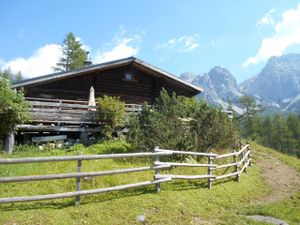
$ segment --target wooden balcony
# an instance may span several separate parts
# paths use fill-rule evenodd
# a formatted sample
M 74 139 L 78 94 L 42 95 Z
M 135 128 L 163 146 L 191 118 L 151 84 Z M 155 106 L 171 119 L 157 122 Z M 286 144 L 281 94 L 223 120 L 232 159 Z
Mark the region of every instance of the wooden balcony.
M 31 130 L 38 131 L 77 131 L 75 132 L 86 130 L 94 131 L 99 130 L 99 126 L 101 126 L 104 121 L 98 121 L 96 118 L 96 110 L 97 106 L 89 106 L 88 101 L 69 100 L 59 99 L 38 98 L 26 97 L 26 101 L 30 104 L 29 115 L 30 113 L 30 120 L 28 124 L 23 124 L 18 126 L 19 130 L 27 131 Z M 125 104 L 127 116 L 134 113 L 139 113 L 142 109 L 142 105 L 134 104 Z M 94 130 L 96 126 L 98 129 Z

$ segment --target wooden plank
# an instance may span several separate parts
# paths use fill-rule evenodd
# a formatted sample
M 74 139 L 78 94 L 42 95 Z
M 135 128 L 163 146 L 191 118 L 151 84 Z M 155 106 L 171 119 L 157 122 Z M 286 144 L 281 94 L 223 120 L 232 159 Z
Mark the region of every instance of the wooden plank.
M 7 159 L 0 158 L 0 164 L 9 164 L 24 163 L 28 163 L 49 162 L 69 161 L 80 160 L 86 160 L 107 159 L 123 158 L 138 157 L 148 157 L 160 155 L 160 156 L 171 155 L 172 155 L 172 153 L 166 152 L 141 152 L 137 153 L 131 153 L 111 154 L 90 155 L 66 156 L 60 156 L 42 157 L 38 157 L 18 158 L 5 158 Z
M 76 192 L 79 192 L 81 189 L 81 181 L 80 177 L 77 177 L 76 180 Z M 77 163 L 77 172 L 80 173 L 81 173 L 82 167 L 82 160 L 78 160 Z M 80 195 L 77 195 L 76 197 L 75 204 L 78 206 L 80 203 Z
M 89 177 L 111 175 L 129 173 L 146 171 L 150 170 L 163 169 L 169 168 L 171 167 L 167 165 L 164 165 L 160 166 L 151 166 L 135 168 L 130 168 L 114 170 L 103 171 L 93 172 L 68 173 L 55 174 L 39 175 L 24 176 L 6 177 L 0 177 L 0 183 L 18 182 L 39 181 L 43 180 L 64 179 L 76 178 Z
M 239 165 L 239 162 L 237 162 L 238 158 L 237 157 L 239 156 L 235 155 L 234 154 L 233 158 L 236 165 L 235 166 L 235 172 L 239 172 L 239 167 L 238 169 Z M 239 182 L 240 182 L 239 175 L 236 176 L 236 181 Z
M 155 151 L 160 152 L 172 152 L 174 154 L 182 154 L 187 155 L 202 156 L 212 157 L 216 157 L 218 156 L 217 154 L 209 153 L 196 152 L 184 151 L 180 151 L 165 149 L 158 149 Z
M 211 169 L 213 170 L 219 169 L 226 168 L 233 166 L 239 165 L 239 162 L 235 163 L 230 163 L 226 164 L 218 165 L 214 168 Z
M 211 178 L 215 178 L 217 176 L 209 175 L 181 175 L 165 174 L 159 174 L 154 176 L 156 177 L 154 178 L 159 179 L 169 178 L 174 179 L 185 179 L 190 180 Z
M 211 166 L 208 166 L 208 177 L 209 175 L 208 180 L 208 188 L 211 189 L 212 187 L 212 181 L 214 181 L 210 178 L 212 175 L 212 171 L 213 159 L 212 157 L 208 157 L 208 164 Z
M 168 162 L 155 162 L 155 165 L 168 165 L 178 167 L 217 167 L 217 165 L 211 164 L 204 164 L 188 163 L 184 163 Z
M 75 127 L 61 126 L 43 125 L 36 125 L 20 124 L 22 125 L 18 125 L 17 128 L 20 131 L 42 131 L 47 132 L 45 131 L 67 132 L 85 132 L 83 131 L 90 132 L 97 132 L 101 131 L 101 127 L 83 127 L 79 126 Z
M 245 164 L 240 171 L 240 173 L 241 175 L 246 168 L 247 168 L 250 163 L 252 159 L 250 157 L 247 162 Z
M 101 188 L 88 190 L 83 190 L 79 191 L 62 193 L 54 194 L 43 195 L 33 196 L 11 197 L 5 198 L 0 198 L 0 203 L 7 203 L 22 202 L 37 201 L 44 200 L 59 199 L 72 197 L 88 195 L 95 194 L 117 191 L 123 190 L 131 188 L 142 187 L 152 185 L 154 185 L 158 183 L 162 183 L 171 181 L 171 178 L 164 178 L 166 179 L 162 179 L 151 181 L 142 182 L 136 183 L 123 185 L 105 188 Z
M 244 146 L 240 151 L 226 154 L 219 155 L 216 157 L 217 159 L 222 158 L 230 157 L 235 155 L 238 156 L 239 155 L 249 147 L 248 143 L 247 145 Z
M 91 106 L 86 105 L 76 104 L 60 103 L 47 102 L 35 101 L 28 101 L 30 105 L 34 106 L 47 107 L 53 107 L 70 108 L 78 108 L 83 109 L 96 108 Z
M 32 142 L 35 143 L 45 142 L 58 141 L 63 141 L 67 139 L 67 135 L 56 135 L 54 136 L 44 136 L 36 137 L 32 137 Z
M 229 157 L 235 156 L 239 153 L 237 152 L 232 152 L 234 153 L 230 153 L 219 155 L 215 158 L 217 159 Z
M 241 160 L 238 165 L 239 166 L 242 164 L 244 164 L 244 162 L 248 156 L 251 152 L 251 150 L 249 150 L 244 156 Z
M 215 178 L 216 180 L 226 178 L 231 176 L 235 176 L 240 174 L 240 172 L 235 172 L 233 173 L 227 174 L 219 176 L 218 176 Z
M 94 123 L 95 120 L 92 118 L 84 118 L 68 116 L 62 116 L 56 115 L 58 116 L 54 116 L 48 115 L 50 116 L 31 115 L 31 121 L 53 121 L 60 122 L 64 121 L 82 123 L 80 122 L 84 123 L 85 122 Z
M 29 97 L 25 97 L 25 100 L 30 100 L 28 101 L 32 100 L 37 101 L 54 102 L 60 102 L 73 103 L 77 103 L 84 104 L 88 105 L 88 101 L 72 100 L 63 99 L 59 99 L 43 98 Z
M 65 120 L 94 120 L 96 116 L 94 115 L 96 114 L 91 114 L 82 112 L 81 114 L 73 114 L 72 116 L 72 113 L 54 113 L 33 112 L 29 113 L 29 114 L 32 119 L 44 118 L 47 119 Z
M 156 186 L 156 191 L 157 193 L 160 192 L 161 188 L 160 183 L 157 183 Z M 160 169 L 155 169 L 155 176 L 160 174 Z M 156 156 L 155 159 L 155 163 L 159 162 L 160 160 L 160 156 Z M 154 150 L 154 152 L 157 148 L 158 150 L 158 146 L 156 146 Z M 168 166 L 170 167 L 169 164 Z
M 76 125 L 89 124 L 94 125 L 101 124 L 101 122 L 97 122 L 93 121 L 94 122 L 88 121 L 75 121 L 61 120 L 57 121 L 59 120 L 51 120 L 45 119 L 47 120 L 36 119 L 32 119 L 31 122 L 42 123 L 49 123 L 54 124 L 52 123 L 57 124 L 55 123 L 64 124 L 72 124 Z
M 70 109 L 61 109 L 61 110 L 57 108 L 30 108 L 29 111 L 31 113 L 39 113 L 37 112 L 46 113 L 67 113 L 76 114 L 89 113 L 94 114 L 96 113 L 92 111 L 88 111 L 85 109 L 80 110 Z

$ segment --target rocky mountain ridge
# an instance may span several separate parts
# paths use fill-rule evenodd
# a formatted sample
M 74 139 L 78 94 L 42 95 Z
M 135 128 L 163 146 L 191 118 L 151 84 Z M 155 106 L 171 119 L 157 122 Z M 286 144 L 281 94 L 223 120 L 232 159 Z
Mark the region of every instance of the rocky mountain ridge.
M 180 75 L 180 78 L 195 85 L 202 87 L 204 92 L 197 97 L 206 99 L 209 102 L 227 109 L 230 103 L 237 112 L 241 114 L 242 110 L 239 106 L 238 100 L 241 95 L 250 95 L 254 97 L 258 104 L 272 111 L 287 112 L 300 112 L 300 54 L 290 54 L 279 57 L 274 57 L 270 58 L 266 65 L 259 74 L 256 75 L 240 84 L 238 84 L 235 78 L 227 69 L 217 66 L 213 68 L 207 73 L 200 75 L 189 73 L 184 73 Z

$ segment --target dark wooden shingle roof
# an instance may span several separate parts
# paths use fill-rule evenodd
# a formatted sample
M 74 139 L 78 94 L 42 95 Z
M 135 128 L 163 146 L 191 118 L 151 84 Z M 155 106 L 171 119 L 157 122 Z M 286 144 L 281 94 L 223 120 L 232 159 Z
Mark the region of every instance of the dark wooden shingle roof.
M 179 84 L 182 88 L 187 89 L 192 91 L 196 94 L 204 91 L 199 87 L 186 82 L 171 74 L 163 70 L 141 60 L 134 57 L 129 57 L 125 58 L 108 62 L 93 65 L 79 68 L 74 70 L 56 73 L 50 74 L 29 79 L 22 80 L 21 82 L 15 83 L 12 86 L 12 88 L 16 88 L 50 82 L 56 80 L 58 80 L 74 76 L 77 76 L 95 71 L 102 70 L 106 70 L 111 68 L 115 68 L 132 64 L 136 67 L 142 70 L 147 71 L 154 76 L 163 78 L 167 80 L 171 83 Z

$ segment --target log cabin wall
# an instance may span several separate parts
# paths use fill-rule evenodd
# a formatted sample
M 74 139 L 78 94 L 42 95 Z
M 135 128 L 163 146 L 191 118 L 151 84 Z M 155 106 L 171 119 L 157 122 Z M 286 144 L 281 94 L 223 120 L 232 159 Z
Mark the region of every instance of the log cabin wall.
M 164 79 L 156 77 L 132 66 L 125 66 L 120 68 L 110 69 L 103 71 L 98 71 L 91 73 L 83 74 L 49 82 L 42 84 L 29 86 L 25 86 L 25 96 L 29 97 L 53 98 L 75 100 L 88 100 L 90 87 L 93 86 L 95 90 L 96 97 L 105 95 L 116 96 L 120 96 L 122 100 L 128 103 L 140 104 L 147 102 L 151 104 L 158 95 L 163 87 L 170 93 L 175 92 L 179 95 L 182 95 L 190 97 L 194 95 L 194 93 L 190 93 L 179 86 L 173 83 L 172 84 Z M 132 74 L 133 78 L 132 80 L 125 80 L 125 72 Z

